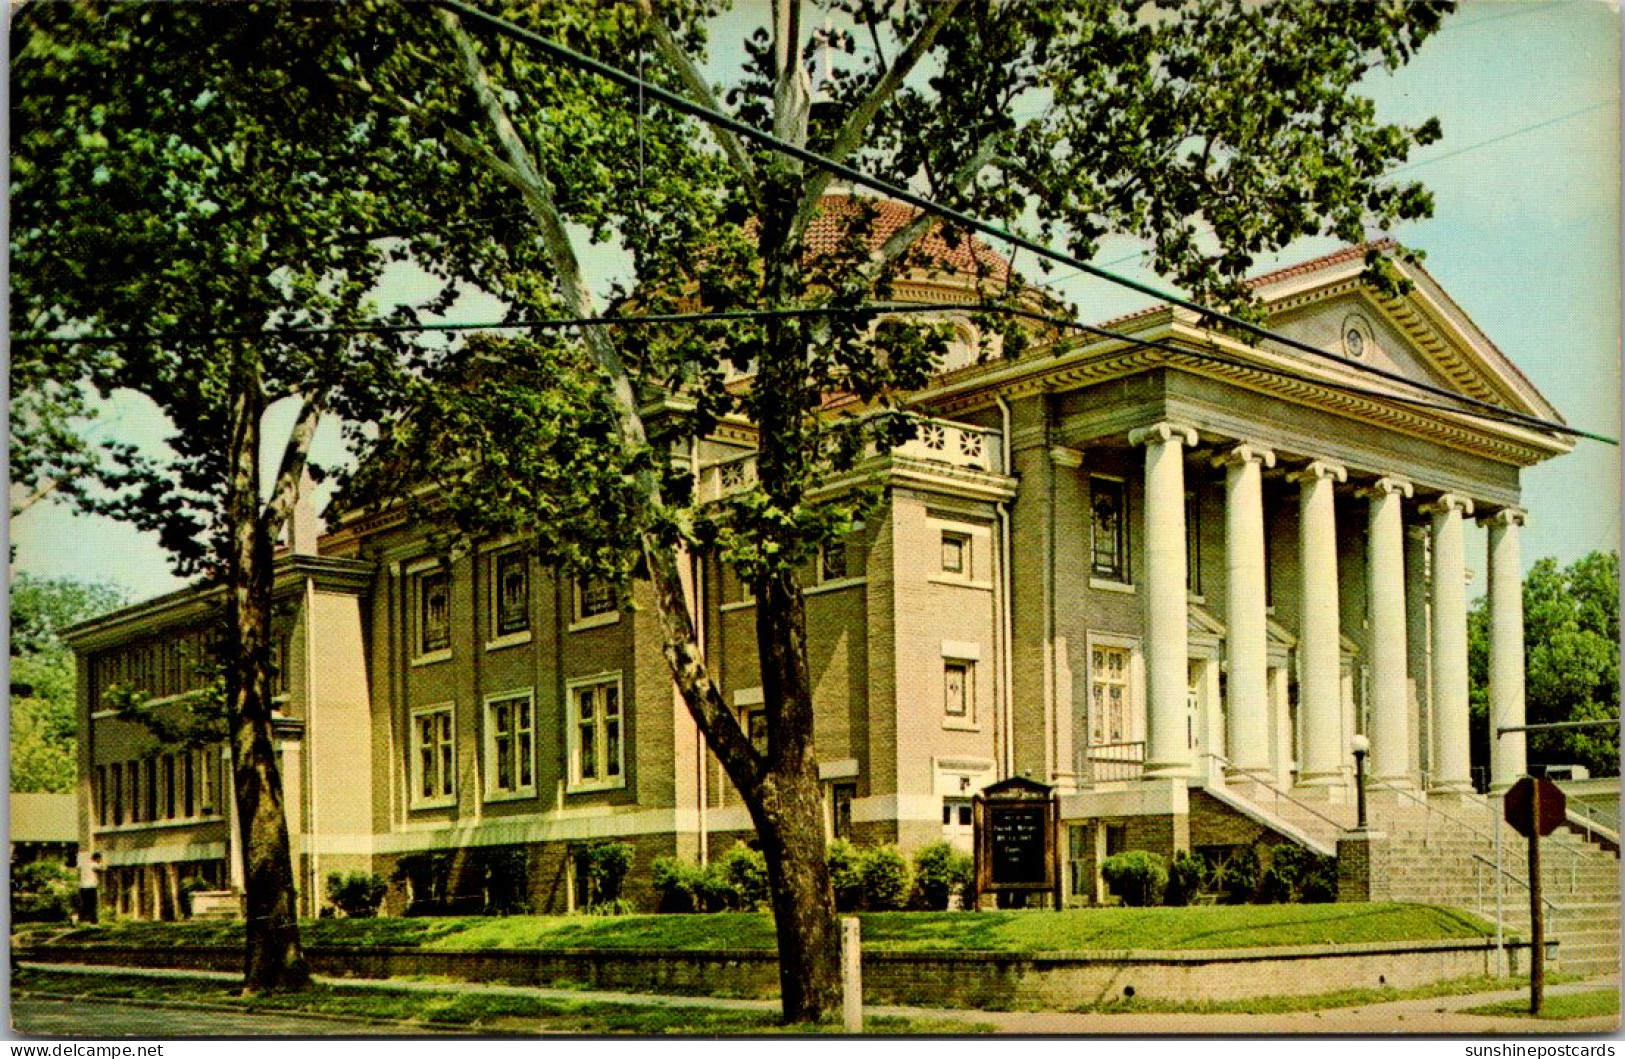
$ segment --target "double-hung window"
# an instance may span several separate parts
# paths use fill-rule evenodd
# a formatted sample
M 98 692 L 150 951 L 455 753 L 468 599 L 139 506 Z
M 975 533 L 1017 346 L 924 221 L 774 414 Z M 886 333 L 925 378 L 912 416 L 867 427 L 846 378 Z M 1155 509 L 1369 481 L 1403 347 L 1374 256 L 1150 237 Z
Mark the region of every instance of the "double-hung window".
M 1091 742 L 1097 745 L 1125 742 L 1129 737 L 1129 723 L 1130 693 L 1129 689 L 1131 653 L 1127 648 L 1097 645 L 1091 650 Z
M 487 699 L 486 706 L 487 793 L 489 798 L 521 797 L 535 794 L 534 730 L 533 699 L 529 690 L 518 693 L 509 693 Z
M 624 760 L 624 715 L 619 674 L 606 674 L 571 682 L 568 687 L 570 710 L 570 786 L 572 790 L 587 790 L 617 788 L 625 785 Z
M 429 807 L 453 804 L 455 796 L 455 735 L 453 706 L 449 703 L 412 710 L 410 717 L 412 750 L 412 800 L 415 807 Z

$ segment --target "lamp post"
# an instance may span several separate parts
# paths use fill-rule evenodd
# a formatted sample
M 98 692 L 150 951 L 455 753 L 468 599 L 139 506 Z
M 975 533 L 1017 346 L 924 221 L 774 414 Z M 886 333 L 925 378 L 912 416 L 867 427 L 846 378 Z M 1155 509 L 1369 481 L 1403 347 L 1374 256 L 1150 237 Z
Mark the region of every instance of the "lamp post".
M 1364 769 L 1366 757 L 1370 748 L 1369 739 L 1362 734 L 1355 734 L 1351 741 L 1351 749 L 1355 760 L 1356 774 L 1357 818 L 1356 830 L 1362 832 L 1367 831 L 1367 817 Z

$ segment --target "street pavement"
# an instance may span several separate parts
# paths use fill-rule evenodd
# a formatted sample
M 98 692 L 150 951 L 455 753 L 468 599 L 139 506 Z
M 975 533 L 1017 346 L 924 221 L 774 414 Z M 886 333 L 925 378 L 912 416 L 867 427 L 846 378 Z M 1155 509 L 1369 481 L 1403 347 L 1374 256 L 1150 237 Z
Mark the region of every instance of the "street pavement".
M 294 1036 L 330 1038 L 341 1036 L 429 1036 L 448 1032 L 420 1026 L 370 1023 L 348 1020 L 150 1006 L 75 1000 L 14 998 L 11 1010 L 12 1030 L 19 1035 L 90 1040 L 126 1037 L 149 1040 L 171 1040 L 195 1037 L 257 1037 Z
M 1084 1014 L 1060 1012 L 1009 1012 L 890 1006 L 866 1006 L 866 1015 L 891 1015 L 939 1020 L 954 1019 L 993 1028 L 991 1032 L 1028 1035 L 1218 1036 L 1272 1034 L 1346 1035 L 1360 1037 L 1425 1034 L 1448 1035 L 1604 1034 L 1618 1032 L 1618 1015 L 1566 1020 L 1537 1020 L 1524 1017 L 1469 1015 L 1464 1009 L 1528 997 L 1526 991 L 1508 990 L 1460 996 L 1405 1000 L 1328 1010 L 1265 1015 L 1229 1014 Z M 776 1011 L 777 1000 L 676 996 L 484 984 L 316 977 L 319 982 L 350 987 L 441 993 L 468 992 L 674 1008 Z M 215 1028 L 181 1032 L 167 1009 L 159 1020 L 171 1030 L 155 1036 L 245 1034 L 362 1035 L 427 1033 L 421 1026 L 392 1027 L 324 1019 L 197 1013 L 198 1024 Z M 68 972 L 132 974 L 158 978 L 202 978 L 234 981 L 238 976 L 228 973 L 26 963 L 22 966 Z M 1619 989 L 1619 977 L 1548 987 L 1548 997 L 1603 988 Z M 221 1029 L 222 1019 L 247 1026 L 250 1019 L 299 1024 L 295 1029 Z M 85 1031 L 23 1029 L 32 1032 L 88 1036 Z M 505 1032 L 525 1032 L 524 1026 L 506 1022 Z M 22 1027 L 21 1001 L 14 1005 L 14 1017 Z M 115 1025 L 124 1014 L 115 1011 L 108 1016 Z M 315 1023 L 330 1023 L 340 1028 L 315 1028 Z M 123 1035 L 141 1035 L 129 1029 Z

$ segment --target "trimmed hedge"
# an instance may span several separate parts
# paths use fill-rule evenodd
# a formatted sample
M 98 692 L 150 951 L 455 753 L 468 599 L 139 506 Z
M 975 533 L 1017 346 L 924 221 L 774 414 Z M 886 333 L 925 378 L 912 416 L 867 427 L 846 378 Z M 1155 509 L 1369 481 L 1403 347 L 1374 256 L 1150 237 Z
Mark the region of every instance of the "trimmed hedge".
M 954 897 L 959 897 L 963 907 L 973 883 L 974 862 L 972 857 L 946 842 L 936 842 L 920 848 L 914 854 L 914 888 L 911 906 L 919 910 L 943 911 L 949 908 Z
M 1109 857 L 1102 864 L 1102 875 L 1112 892 L 1122 899 L 1124 904 L 1131 907 L 1142 907 L 1159 904 L 1168 881 L 1168 873 L 1161 857 L 1142 850 L 1132 850 Z

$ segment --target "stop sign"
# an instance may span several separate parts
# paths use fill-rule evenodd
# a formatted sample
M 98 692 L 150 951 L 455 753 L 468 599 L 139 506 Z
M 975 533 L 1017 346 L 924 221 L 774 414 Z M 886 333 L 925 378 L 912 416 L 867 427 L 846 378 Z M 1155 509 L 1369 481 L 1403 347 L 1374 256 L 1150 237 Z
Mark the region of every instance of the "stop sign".
M 1525 837 L 1548 835 L 1564 821 L 1566 814 L 1566 796 L 1554 783 L 1544 778 L 1523 777 L 1507 790 L 1504 800 L 1504 810 L 1506 821 Z M 1538 784 L 1539 790 L 1539 819 L 1534 819 L 1534 794 Z

